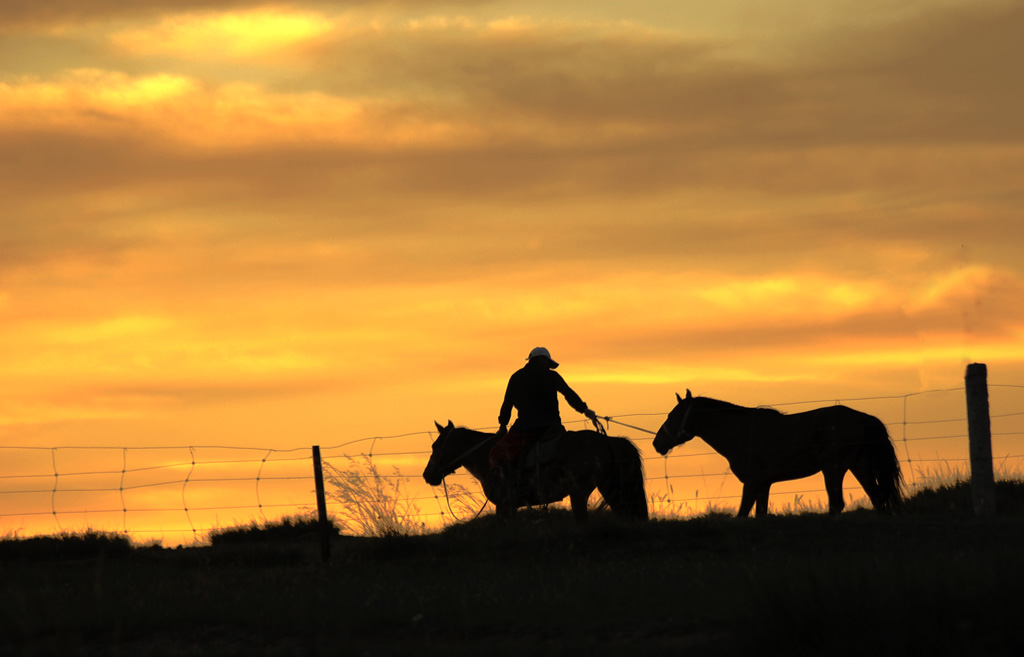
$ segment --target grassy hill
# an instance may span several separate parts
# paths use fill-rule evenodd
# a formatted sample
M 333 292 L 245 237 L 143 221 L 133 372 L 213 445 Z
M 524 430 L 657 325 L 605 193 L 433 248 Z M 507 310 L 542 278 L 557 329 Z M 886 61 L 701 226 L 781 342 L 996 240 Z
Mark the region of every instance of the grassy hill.
M 659 520 L 641 525 L 623 524 L 601 514 L 581 528 L 564 511 L 523 513 L 510 525 L 488 516 L 431 535 L 378 538 L 335 537 L 330 563 L 321 563 L 315 534 L 301 525 L 265 532 L 252 529 L 209 547 L 169 549 L 131 546 L 123 538 L 97 535 L 0 541 L 0 569 L 4 590 L 0 654 L 474 655 L 637 654 L 735 655 L 782 652 L 799 655 L 1020 654 L 1024 644 L 1017 627 L 1024 574 L 1024 481 L 999 482 L 997 516 L 973 518 L 968 485 L 957 484 L 915 494 L 898 517 L 883 517 L 862 509 L 835 517 L 810 513 L 744 520 L 716 514 L 689 520 Z

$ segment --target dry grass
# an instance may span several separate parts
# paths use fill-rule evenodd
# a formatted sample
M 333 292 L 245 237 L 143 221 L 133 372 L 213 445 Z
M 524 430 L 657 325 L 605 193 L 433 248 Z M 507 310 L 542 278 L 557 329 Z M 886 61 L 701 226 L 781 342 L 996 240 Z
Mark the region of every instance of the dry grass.
M 942 462 L 937 465 L 924 468 L 916 468 L 914 481 L 909 487 L 908 495 L 927 490 L 938 490 L 957 486 L 963 484 L 969 484 L 971 480 L 971 473 L 953 465 L 947 462 Z M 1024 480 L 1024 474 L 1018 464 L 1014 465 L 1004 460 L 994 460 L 993 465 L 994 480 L 1000 482 Z
M 422 534 L 426 531 L 425 525 L 417 520 L 420 516 L 420 509 L 411 499 L 396 467 L 391 477 L 381 475 L 369 455 L 355 457 L 346 456 L 347 466 L 343 469 L 324 462 L 325 495 L 338 504 L 335 519 L 343 533 L 356 536 L 379 537 Z

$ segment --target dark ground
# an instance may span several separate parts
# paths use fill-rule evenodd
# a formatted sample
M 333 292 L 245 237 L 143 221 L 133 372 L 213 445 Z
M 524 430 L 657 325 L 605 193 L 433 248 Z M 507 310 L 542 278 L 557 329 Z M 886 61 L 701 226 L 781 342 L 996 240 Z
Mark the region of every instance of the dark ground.
M 1024 482 L 1000 483 L 998 515 L 984 519 L 972 517 L 966 485 L 915 496 L 898 517 L 885 517 L 863 510 L 837 516 L 803 515 L 740 520 L 721 516 L 628 525 L 600 515 L 586 527 L 576 527 L 565 512 L 527 512 L 507 526 L 488 516 L 428 537 L 335 538 L 330 562 L 323 563 L 314 537 L 253 537 L 242 542 L 188 549 L 140 548 L 109 537 L 0 541 L 0 579 L 3 583 L 0 646 L 1 655 L 576 655 L 669 654 L 692 655 L 1024 655 L 1024 640 L 1018 629 L 1024 585 Z

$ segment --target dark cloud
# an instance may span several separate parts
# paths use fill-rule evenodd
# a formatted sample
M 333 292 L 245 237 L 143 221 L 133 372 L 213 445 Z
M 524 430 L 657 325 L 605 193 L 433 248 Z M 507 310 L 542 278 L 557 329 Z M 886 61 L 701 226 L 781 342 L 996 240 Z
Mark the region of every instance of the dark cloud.
M 223 247 L 312 241 L 364 244 L 368 256 L 341 262 L 282 262 L 280 266 L 296 268 L 290 276 L 353 276 L 352 280 L 449 279 L 553 262 L 599 263 L 608 268 L 642 266 L 665 270 L 720 268 L 739 273 L 791 268 L 814 269 L 825 258 L 851 275 L 901 265 L 888 259 L 901 252 L 924 251 L 956 263 L 963 245 L 983 245 L 974 257 L 1003 260 L 1011 266 L 1024 226 L 1015 220 L 1015 199 L 968 195 L 994 180 L 982 156 L 948 154 L 949 170 L 931 178 L 938 188 L 923 194 L 930 179 L 903 154 L 906 172 L 886 178 L 870 166 L 850 175 L 840 157 L 809 158 L 786 165 L 783 158 L 725 157 L 699 163 L 667 155 L 655 165 L 632 156 L 619 159 L 544 153 L 450 152 L 375 154 L 329 147 L 203 153 L 168 151 L 140 141 L 50 135 L 25 135 L 3 141 L 8 158 L 0 163 L 0 188 L 8 200 L 1 243 L 4 269 L 74 255 L 95 262 L 115 262 L 134 250 L 172 248 L 181 235 L 167 226 L 189 227 L 212 243 L 210 267 L 225 267 Z M 871 195 L 851 208 L 842 198 L 847 192 Z M 255 260 L 237 273 L 257 275 L 261 264 Z
M 465 27 L 345 35 L 308 53 L 315 66 L 282 88 L 322 88 L 324 74 L 339 96 L 385 95 L 390 101 L 370 108 L 382 127 L 406 115 L 477 127 L 483 139 L 375 150 L 363 146 L 291 143 L 243 148 L 190 148 L 168 143 L 130 121 L 92 137 L 0 128 L 0 184 L 8 209 L 2 249 L 7 264 L 75 248 L 102 258 L 133 247 L 160 248 L 154 234 L 128 228 L 139 217 L 187 215 L 216 224 L 223 238 L 365 240 L 380 248 L 382 237 L 395 236 L 387 251 L 412 264 L 431 260 L 408 245 L 424 237 L 452 262 L 441 275 L 460 276 L 469 271 L 500 271 L 509 261 L 548 262 L 567 259 L 627 263 L 644 256 L 657 268 L 718 266 L 741 272 L 817 262 L 824 254 L 847 264 L 861 250 L 865 269 L 877 266 L 878 244 L 949 252 L 964 243 L 1010 244 L 1024 163 L 1014 146 L 1022 123 L 1008 120 L 1020 96 L 1013 69 L 1024 12 L 1014 9 L 927 13 L 921 20 L 880 28 L 819 47 L 797 65 L 755 64 L 727 57 L 725 48 L 665 31 L 638 31 L 610 26 L 575 29 L 541 23 L 505 33 Z M 399 275 L 390 259 L 359 265 L 362 277 Z M 54 198 L 68 199 L 71 211 L 50 212 Z M 128 198 L 121 207 L 96 201 L 104 195 Z M 100 2 L 89 11 L 116 11 L 121 4 Z M 196 5 L 185 1 L 153 5 L 178 10 Z M 16 3 L 11 8 L 28 15 L 30 3 Z
M 980 4 L 927 11 L 915 20 L 839 36 L 826 50 L 825 66 L 817 73 L 821 79 L 831 75 L 847 89 L 841 98 L 866 115 L 892 123 L 891 128 L 911 138 L 931 141 L 978 140 L 1000 142 L 1010 140 L 1018 141 L 1022 137 L 1020 122 L 1015 120 L 1024 108 L 1024 90 L 1018 82 L 1017 62 L 1024 58 L 1024 44 L 1018 37 L 1024 27 L 1024 8 L 1019 3 L 992 5 Z
M 316 53 L 317 67 L 281 87 L 331 89 L 342 97 L 386 96 L 390 102 L 367 108 L 382 129 L 406 117 L 448 121 L 480 131 L 481 141 L 392 150 L 388 155 L 360 153 L 359 148 L 291 145 L 248 152 L 235 160 L 220 153 L 199 154 L 188 164 L 208 177 L 221 163 L 242 181 L 251 176 L 261 189 L 286 190 L 327 178 L 364 188 L 368 178 L 389 186 L 388 193 L 473 196 L 489 199 L 569 196 L 590 193 L 645 195 L 680 188 L 749 189 L 779 194 L 844 193 L 870 188 L 880 194 L 974 185 L 978 167 L 997 161 L 1001 170 L 985 172 L 1009 181 L 1024 167 L 1016 154 L 976 150 L 981 142 L 1001 149 L 1021 138 L 1021 122 L 1015 120 L 1024 91 L 1015 83 L 1014 54 L 1024 50 L 1010 35 L 1024 30 L 1024 11 L 1014 9 L 997 15 L 989 10 L 967 18 L 944 15 L 862 36 L 857 42 L 883 45 L 858 52 L 840 45 L 807 54 L 807 63 L 791 69 L 726 59 L 722 50 L 669 33 L 539 27 L 496 36 L 486 30 L 457 28 L 345 35 Z M 109 167 L 76 168 L 81 184 L 112 171 Z M 49 155 L 44 143 L 37 154 L 21 153 L 28 171 Z M 173 154 L 158 156 L 163 165 L 171 179 L 182 171 Z M 56 169 L 76 170 L 75 145 Z M 126 126 L 124 140 L 153 139 Z M 277 158 L 285 165 L 276 171 L 268 164 Z
M 65 393 L 70 397 L 83 398 L 94 397 L 116 405 L 121 400 L 150 400 L 164 404 L 185 404 L 192 407 L 198 407 L 235 402 L 249 402 L 258 403 L 263 400 L 292 396 L 324 394 L 341 394 L 357 388 L 355 381 L 317 377 L 298 378 L 293 380 L 283 380 L 279 373 L 261 380 L 238 381 L 233 378 L 220 382 L 208 379 L 177 383 L 149 383 L 132 386 L 117 384 L 70 390 Z
M 542 24 L 506 34 L 457 26 L 398 33 L 345 33 L 316 53 L 321 70 L 335 73 L 335 89 L 341 93 L 393 93 L 398 89 L 431 105 L 431 98 L 454 99 L 480 112 L 476 120 L 514 126 L 516 121 L 559 126 L 570 134 L 612 126 L 635 127 L 641 144 L 645 134 L 671 149 L 703 151 L 742 148 L 791 151 L 812 147 L 904 143 L 943 143 L 966 140 L 1002 141 L 1024 137 L 1018 120 L 1024 93 L 1016 82 L 1016 63 L 1024 56 L 1024 47 L 1016 36 L 1024 29 L 1024 9 L 1013 7 L 998 12 L 991 9 L 928 12 L 917 21 L 860 32 L 854 46 L 844 40 L 810 49 L 797 62 L 756 64 L 729 56 L 727 48 L 669 32 L 636 33 L 629 30 L 571 30 Z

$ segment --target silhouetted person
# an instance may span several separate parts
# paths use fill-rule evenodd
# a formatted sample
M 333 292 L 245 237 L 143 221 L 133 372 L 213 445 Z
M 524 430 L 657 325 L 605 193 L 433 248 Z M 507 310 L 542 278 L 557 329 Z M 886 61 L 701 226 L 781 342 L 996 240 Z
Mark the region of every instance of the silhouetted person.
M 559 412 L 558 392 L 562 394 L 571 407 L 592 420 L 596 419 L 596 413 L 590 409 L 555 370 L 558 366 L 546 348 L 537 347 L 530 352 L 526 365 L 510 377 L 499 415 L 499 440 L 490 451 L 491 467 L 513 466 L 520 454 L 528 445 L 548 437 L 564 432 Z M 506 429 L 513 407 L 517 412 L 517 418 L 510 430 Z

